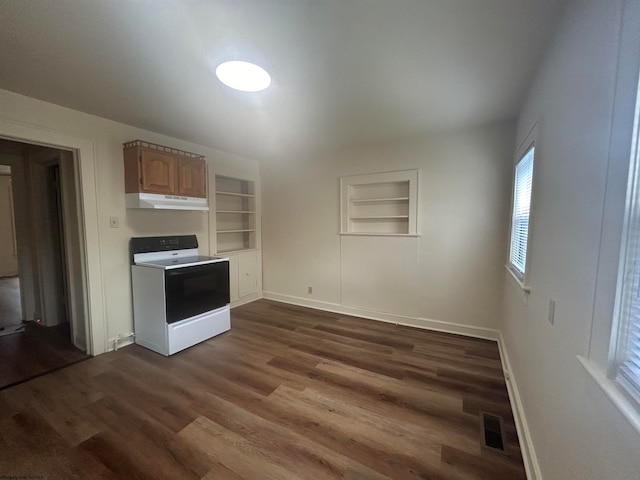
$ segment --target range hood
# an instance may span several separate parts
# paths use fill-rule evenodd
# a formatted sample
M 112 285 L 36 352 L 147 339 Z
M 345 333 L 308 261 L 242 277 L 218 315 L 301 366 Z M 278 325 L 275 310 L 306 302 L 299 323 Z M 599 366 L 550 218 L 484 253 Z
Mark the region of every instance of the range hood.
M 209 209 L 206 198 L 159 194 L 145 193 L 126 193 L 126 208 L 152 209 L 208 211 Z

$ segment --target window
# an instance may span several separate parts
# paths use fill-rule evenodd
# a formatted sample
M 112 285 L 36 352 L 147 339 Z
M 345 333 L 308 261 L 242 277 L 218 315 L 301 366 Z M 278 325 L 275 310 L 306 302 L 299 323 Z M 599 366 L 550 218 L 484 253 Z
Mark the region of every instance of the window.
M 524 284 L 527 261 L 527 248 L 529 232 L 529 222 L 531 202 L 534 158 L 535 148 L 533 143 L 529 147 L 516 164 L 515 171 L 511 233 L 509 257 L 509 267 L 513 274 Z
M 611 343 L 610 362 L 610 375 L 640 406 L 640 184 L 640 164 L 638 144 L 640 129 L 638 125 L 638 110 L 637 110 L 634 130 L 636 136 L 633 147 L 630 164 L 624 225 L 619 268 L 617 292 Z

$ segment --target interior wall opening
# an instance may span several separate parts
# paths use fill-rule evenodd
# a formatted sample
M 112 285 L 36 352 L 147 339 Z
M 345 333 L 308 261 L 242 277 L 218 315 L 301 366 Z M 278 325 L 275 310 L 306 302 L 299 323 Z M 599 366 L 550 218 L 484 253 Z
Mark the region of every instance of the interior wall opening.
M 0 223 L 2 223 L 3 241 L 13 242 L 13 252 L 9 251 L 6 259 L 0 256 L 0 328 L 5 327 L 0 332 L 0 388 L 6 387 L 87 357 L 87 299 L 82 248 L 79 184 L 73 151 L 14 141 L 0 139 Z

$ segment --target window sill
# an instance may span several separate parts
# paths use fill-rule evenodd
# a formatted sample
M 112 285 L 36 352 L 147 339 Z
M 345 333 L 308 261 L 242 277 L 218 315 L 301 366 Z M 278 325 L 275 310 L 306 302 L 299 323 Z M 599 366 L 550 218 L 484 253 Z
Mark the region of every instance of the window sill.
M 506 270 L 508 271 L 511 277 L 526 294 L 527 292 L 527 294 L 531 292 L 531 288 L 528 286 L 524 284 L 524 282 L 519 279 L 510 267 L 509 265 L 505 265 Z
M 640 413 L 632 402 L 627 398 L 626 394 L 622 392 L 621 388 L 612 380 L 607 377 L 602 371 L 586 358 L 579 355 L 576 357 L 582 365 L 620 412 L 629 422 L 639 435 L 640 433 Z

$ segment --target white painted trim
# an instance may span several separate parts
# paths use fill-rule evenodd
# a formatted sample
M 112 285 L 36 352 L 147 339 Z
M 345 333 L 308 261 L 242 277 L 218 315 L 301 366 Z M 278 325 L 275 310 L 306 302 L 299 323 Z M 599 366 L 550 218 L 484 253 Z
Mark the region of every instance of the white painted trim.
M 339 178 L 340 184 L 340 203 L 341 217 L 340 234 L 347 234 L 358 233 L 363 234 L 374 233 L 375 236 L 379 236 L 379 233 L 373 232 L 353 232 L 351 222 L 353 218 L 351 214 L 351 187 L 364 186 L 370 186 L 402 182 L 408 182 L 409 188 L 407 199 L 408 205 L 408 229 L 407 234 L 401 234 L 404 236 L 410 235 L 417 236 L 418 232 L 418 192 L 419 169 L 406 170 L 343 176 Z
M 135 332 L 129 332 L 127 333 L 118 335 L 117 337 L 109 339 L 107 347 L 107 352 L 115 351 L 121 348 L 135 343 Z
M 532 291 L 530 287 L 525 285 L 522 281 L 513 271 L 513 270 L 510 265 L 505 265 L 505 267 L 508 272 L 511 276 L 512 278 L 523 291 L 528 294 Z
M 131 332 L 112 338 L 108 340 L 107 351 L 110 352 L 115 350 L 115 345 L 118 341 L 118 349 L 119 349 L 132 344 L 135 343 L 135 332 Z M 244 305 L 263 298 L 261 294 L 259 292 L 243 297 L 231 303 L 230 306 L 231 309 Z
M 421 237 L 421 234 L 401 234 L 379 233 L 365 233 L 343 232 L 339 232 L 338 235 L 345 236 L 356 236 L 381 237 L 379 236 L 386 237 Z
M 528 480 L 542 480 L 542 476 L 522 402 L 516 382 L 513 376 L 508 353 L 502 334 L 500 330 L 441 321 L 417 317 L 409 317 L 345 306 L 339 304 L 280 294 L 274 292 L 264 291 L 263 298 L 270 300 L 332 312 L 418 328 L 462 335 L 477 338 L 493 340 L 497 342 L 500 353 L 506 384 L 520 444 L 525 469 Z
M 514 155 L 514 159 L 512 175 L 512 192 L 510 204 L 510 221 L 508 233 L 508 244 L 506 265 L 511 274 L 516 281 L 526 293 L 530 293 L 529 281 L 530 275 L 532 252 L 532 233 L 535 220 L 536 190 L 538 166 L 540 162 L 541 149 L 538 145 L 539 120 L 532 125 L 532 126 L 527 134 L 520 144 Z M 534 153 L 532 179 L 532 187 L 530 203 L 529 219 L 527 237 L 527 248 L 525 266 L 522 279 L 519 279 L 517 275 L 511 270 L 511 253 L 512 231 L 514 226 L 514 222 L 515 180 L 516 167 L 532 147 L 535 148 Z
M 79 177 L 79 187 L 81 217 L 80 221 L 84 244 L 84 260 L 86 276 L 85 284 L 87 299 L 87 317 L 86 321 L 87 343 L 87 353 L 94 356 L 105 352 L 108 348 L 105 293 L 102 270 L 98 215 L 98 196 L 95 142 L 92 138 L 69 134 L 46 128 L 0 119 L 0 137 L 12 140 L 36 144 L 56 148 L 71 149 L 76 151 L 76 161 L 74 166 Z
M 607 377 L 605 372 L 601 371 L 591 362 L 585 357 L 578 355 L 577 358 L 582 365 L 611 401 L 636 431 L 640 434 L 640 415 L 636 407 L 623 391 L 621 387 L 613 380 Z
M 118 347 L 116 348 L 120 349 L 129 345 L 131 345 L 135 343 L 135 341 L 133 337 L 126 339 L 118 343 Z M 110 339 L 108 342 L 108 346 L 106 350 L 106 352 L 111 352 L 116 351 L 115 347 L 115 343 L 117 339 L 117 336 L 116 338 Z
M 264 291 L 263 298 L 270 300 L 332 312 L 401 325 L 443 332 L 496 341 L 500 338 L 500 332 L 494 329 L 479 327 L 417 317 L 411 317 L 353 307 L 346 306 L 335 303 L 313 300 L 294 296 L 279 294 L 274 292 Z
M 526 473 L 528 480 L 542 480 L 542 476 L 529 427 L 526 418 L 521 398 L 514 375 L 513 377 L 509 356 L 501 331 L 499 333 L 498 345 L 505 375 L 505 380 L 512 409 Z
M 251 294 L 240 298 L 231 302 L 230 307 L 232 309 L 252 302 L 260 299 L 263 298 L 262 294 L 258 292 L 257 293 Z

